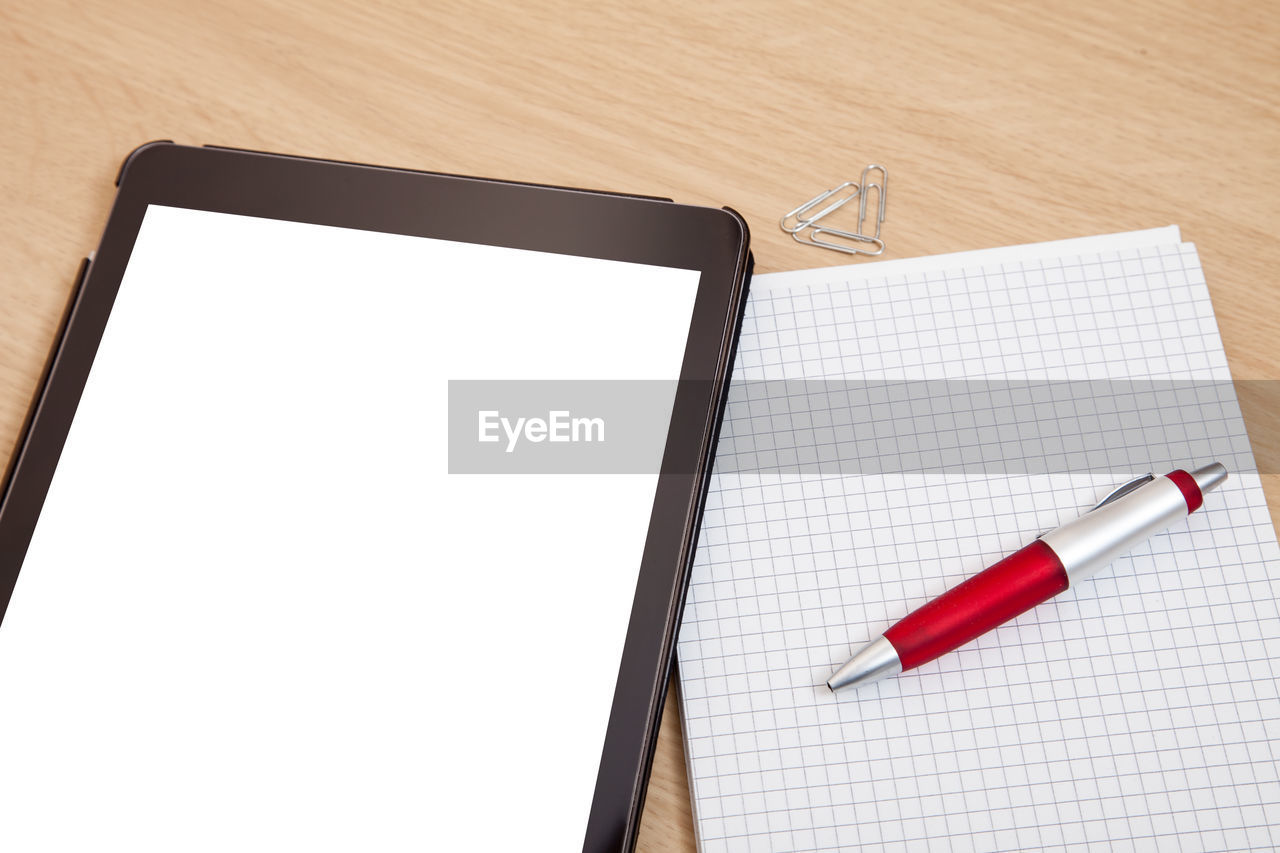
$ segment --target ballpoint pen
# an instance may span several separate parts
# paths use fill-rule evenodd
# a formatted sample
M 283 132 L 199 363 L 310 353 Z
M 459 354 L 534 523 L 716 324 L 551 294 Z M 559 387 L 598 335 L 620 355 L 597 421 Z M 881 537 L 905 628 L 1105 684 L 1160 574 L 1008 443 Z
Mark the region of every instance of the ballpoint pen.
M 967 643 L 1088 578 L 1147 538 L 1165 529 L 1201 507 L 1204 495 L 1226 481 L 1227 471 L 1220 463 L 1213 463 L 1189 473 L 1179 469 L 1159 478 L 1147 475 L 1119 488 L 1089 512 L 1050 532 L 917 609 L 861 649 L 826 682 L 832 691 L 867 684 L 925 664 Z

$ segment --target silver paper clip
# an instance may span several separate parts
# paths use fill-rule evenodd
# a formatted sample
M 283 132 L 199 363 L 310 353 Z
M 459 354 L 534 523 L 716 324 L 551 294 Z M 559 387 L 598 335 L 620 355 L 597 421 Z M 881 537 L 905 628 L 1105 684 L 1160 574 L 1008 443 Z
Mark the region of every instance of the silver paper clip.
M 798 242 L 830 249 L 848 254 L 858 254 L 877 256 L 883 253 L 885 246 L 881 238 L 829 227 L 812 225 L 806 236 L 802 237 L 800 232 L 793 232 L 792 237 Z M 827 235 L 849 241 L 852 245 L 818 239 L 818 235 Z M 860 248 L 861 245 L 873 245 L 876 249 Z
M 798 242 L 848 254 L 876 256 L 884 253 L 885 245 L 881 232 L 886 215 L 888 177 L 886 168 L 876 163 L 864 168 L 858 181 L 847 181 L 817 195 L 785 214 L 779 221 L 780 228 L 791 235 Z M 859 202 L 857 229 L 852 231 L 821 224 L 823 219 L 856 198 Z M 876 206 L 873 211 L 875 231 L 868 233 L 867 226 L 868 193 L 874 189 L 876 193 Z M 879 182 L 872 182 L 868 179 L 874 171 L 879 171 Z M 814 209 L 834 198 L 815 214 Z
M 860 182 L 846 181 L 845 182 L 816 196 L 785 214 L 779 221 L 781 229 L 793 235 L 858 197 L 861 191 Z M 818 213 L 807 217 L 808 212 L 829 198 L 851 187 L 853 188 L 851 193 L 841 197 Z M 790 226 L 787 221 L 793 218 L 797 221 Z
M 877 190 L 878 206 L 874 237 L 880 238 L 881 228 L 886 216 L 887 190 L 887 170 L 882 166 L 873 164 L 864 168 L 860 180 L 860 192 L 858 230 L 858 234 L 865 234 L 864 223 L 866 217 L 867 199 L 867 194 L 872 187 Z M 868 173 L 873 170 L 878 170 L 882 176 L 879 184 L 868 184 Z

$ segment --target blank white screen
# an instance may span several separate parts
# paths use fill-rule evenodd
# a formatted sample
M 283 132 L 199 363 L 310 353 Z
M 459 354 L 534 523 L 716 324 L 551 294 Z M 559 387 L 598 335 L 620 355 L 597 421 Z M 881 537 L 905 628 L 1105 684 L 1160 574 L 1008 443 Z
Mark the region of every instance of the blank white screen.
M 677 379 L 697 290 L 698 272 L 153 206 L 148 211 L 0 634 L 0 850 L 336 850 L 577 849 L 581 846 L 656 485 L 656 475 L 460 476 L 447 474 L 445 405 L 448 379 Z

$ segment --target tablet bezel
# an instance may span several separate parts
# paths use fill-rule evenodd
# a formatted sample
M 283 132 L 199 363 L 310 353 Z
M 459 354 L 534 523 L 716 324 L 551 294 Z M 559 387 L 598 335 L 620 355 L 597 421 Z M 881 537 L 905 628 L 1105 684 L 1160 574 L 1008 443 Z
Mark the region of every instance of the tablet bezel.
M 9 600 L 147 207 L 151 204 L 695 270 L 701 273 L 682 370 L 642 560 L 583 848 L 585 852 L 627 850 L 634 846 L 683 604 L 750 272 L 749 235 L 743 218 L 729 210 L 681 205 L 659 199 L 490 180 L 219 148 L 152 143 L 135 150 L 124 163 L 113 208 L 94 260 L 85 265 L 0 491 L 0 631 Z M 556 663 L 542 660 L 552 692 Z

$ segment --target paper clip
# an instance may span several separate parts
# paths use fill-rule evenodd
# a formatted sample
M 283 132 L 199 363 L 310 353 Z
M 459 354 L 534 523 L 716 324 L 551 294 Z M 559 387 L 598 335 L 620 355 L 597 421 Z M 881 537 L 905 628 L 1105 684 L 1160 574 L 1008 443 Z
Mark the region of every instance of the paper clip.
M 846 181 L 815 196 L 784 215 L 779 221 L 780 228 L 799 242 L 849 254 L 875 256 L 884 253 L 885 243 L 881 236 L 882 226 L 886 218 L 888 173 L 884 166 L 877 164 L 865 166 L 858 181 Z M 856 198 L 858 201 L 857 229 L 852 231 L 821 224 L 821 220 Z M 868 234 L 867 223 L 868 194 L 875 189 L 877 202 L 872 214 L 874 218 L 874 231 Z M 879 182 L 872 182 L 869 176 L 879 171 Z M 825 203 L 815 214 L 814 210 Z
M 860 182 L 847 181 L 818 195 L 785 214 L 780 220 L 781 229 L 793 235 L 838 209 L 859 196 L 862 188 Z M 812 216 L 807 216 L 809 211 L 829 198 L 850 187 L 854 187 L 852 192 L 845 196 L 841 197 L 818 213 Z M 788 225 L 788 220 L 793 218 L 797 221 L 795 225 Z
M 802 238 L 800 232 L 793 232 L 792 237 L 798 242 L 830 249 L 848 254 L 859 255 L 878 256 L 884 252 L 885 244 L 881 238 L 829 227 L 816 225 L 810 227 L 806 237 Z M 866 244 L 876 246 L 875 250 L 860 248 L 856 245 L 846 245 L 826 240 L 818 239 L 818 235 L 828 235 L 846 240 L 856 244 Z
M 866 217 L 867 199 L 867 192 L 873 188 L 877 190 L 878 206 L 874 237 L 878 239 L 881 233 L 881 227 L 886 217 L 887 187 L 888 176 L 887 171 L 883 166 L 873 164 L 864 168 L 860 180 L 860 192 L 858 230 L 858 234 L 865 234 L 864 223 Z M 873 170 L 879 170 L 881 177 L 880 184 L 867 184 L 868 173 Z

